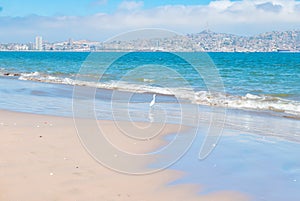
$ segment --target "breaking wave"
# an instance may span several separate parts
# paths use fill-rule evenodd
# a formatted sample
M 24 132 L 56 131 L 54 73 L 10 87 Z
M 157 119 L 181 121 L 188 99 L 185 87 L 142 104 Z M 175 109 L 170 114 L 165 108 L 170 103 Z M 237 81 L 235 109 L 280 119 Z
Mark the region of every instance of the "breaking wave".
M 184 88 L 166 88 L 148 85 L 151 80 L 143 79 L 143 84 L 135 84 L 119 81 L 97 82 L 76 80 L 75 75 L 70 77 L 62 76 L 54 76 L 37 72 L 27 73 L 13 73 L 7 72 L 3 69 L 0 69 L 0 76 L 16 77 L 20 80 L 27 80 L 50 83 L 85 86 L 105 89 L 127 91 L 137 93 L 156 93 L 158 94 L 175 96 L 178 98 L 188 100 L 193 103 L 203 105 L 221 107 L 226 107 L 236 109 L 243 109 L 256 110 L 271 111 L 283 113 L 298 117 L 300 117 L 300 101 L 288 100 L 281 97 L 277 97 L 266 95 L 256 95 L 248 93 L 243 96 L 233 95 L 222 93 L 215 93 L 207 91 L 196 91 Z

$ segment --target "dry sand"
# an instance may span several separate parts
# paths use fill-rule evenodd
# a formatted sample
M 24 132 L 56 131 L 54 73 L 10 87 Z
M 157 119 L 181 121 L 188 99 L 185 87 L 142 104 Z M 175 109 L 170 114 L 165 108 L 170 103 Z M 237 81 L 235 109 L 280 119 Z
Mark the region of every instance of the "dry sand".
M 144 201 L 176 201 L 192 200 L 226 201 L 238 201 L 249 200 L 246 196 L 236 192 L 218 192 L 203 196 L 198 196 L 197 192 L 201 190 L 201 186 L 193 185 L 167 185 L 184 174 L 173 170 L 165 170 L 154 174 L 139 176 L 128 175 L 118 173 L 102 166 L 93 159 L 82 146 L 77 135 L 72 118 L 57 117 L 2 111 L 0 113 L 0 200 L 11 201 L 53 201 L 57 200 L 72 201 Z M 160 138 L 156 138 L 150 141 L 140 141 L 137 143 L 127 138 L 121 137 L 120 132 L 114 128 L 113 122 L 107 121 L 98 122 L 111 132 L 111 139 L 116 141 L 117 144 L 131 151 L 145 152 L 163 144 L 165 142 Z M 171 133 L 178 128 L 174 125 L 166 125 L 164 132 L 166 134 Z

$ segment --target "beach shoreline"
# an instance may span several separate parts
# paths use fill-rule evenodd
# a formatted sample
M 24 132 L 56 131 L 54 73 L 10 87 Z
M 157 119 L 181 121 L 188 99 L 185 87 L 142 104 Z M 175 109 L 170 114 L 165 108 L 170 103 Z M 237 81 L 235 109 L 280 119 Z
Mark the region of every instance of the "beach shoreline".
M 0 177 L 0 200 L 48 200 L 216 200 L 225 201 L 227 200 L 234 201 L 248 200 L 247 196 L 237 192 L 228 192 L 224 191 L 211 193 L 207 195 L 197 195 L 201 188 L 200 186 L 191 184 L 167 185 L 182 176 L 183 172 L 167 169 L 154 174 L 139 176 L 121 174 L 104 167 L 98 163 L 89 155 L 81 144 L 76 132 L 72 118 L 60 117 L 5 111 L 0 111 L 1 146 Z M 162 138 L 151 143 L 145 142 L 150 148 L 141 143 L 135 146 L 128 141 L 125 143 L 123 137 L 119 145 L 126 147 L 132 151 L 137 151 L 146 152 L 164 144 Z M 176 126 L 172 125 L 166 125 L 165 134 L 170 134 L 176 130 Z M 114 122 L 101 120 L 100 123 L 106 127 L 112 127 Z
M 0 69 L 0 129 L 1 133 L 0 168 L 0 200 L 103 200 L 107 201 L 120 200 L 156 200 L 211 200 L 215 201 L 232 200 L 299 200 L 300 163 L 297 157 L 300 152 L 299 95 L 299 83 L 297 78 L 299 58 L 288 54 L 284 57 L 276 55 L 268 55 L 274 59 L 266 59 L 266 55 L 256 54 L 245 55 L 235 54 L 211 54 L 217 66 L 224 83 L 225 89 L 224 93 L 210 94 L 203 85 L 202 80 L 186 65 L 180 61 L 174 61 L 174 70 L 182 73 L 190 83 L 195 93 L 189 93 L 177 82 L 175 77 L 154 68 L 135 69 L 146 61 L 156 59 L 155 65 L 164 60 L 168 66 L 172 58 L 157 52 L 147 56 L 142 53 L 136 55 L 146 59 L 131 59 L 116 63 L 103 76 L 103 80 L 94 82 L 97 76 L 98 65 L 90 65 L 92 71 L 83 74 L 83 83 L 74 79 L 84 59 L 84 55 L 58 54 L 9 53 L 0 55 L 4 62 Z M 99 142 L 107 141 L 129 153 L 149 153 L 153 154 L 160 153 L 156 157 L 134 163 L 119 152 L 106 152 L 101 149 L 93 150 L 85 142 L 102 147 Z M 135 166 L 147 173 L 166 167 L 166 157 L 178 156 L 187 141 L 192 143 L 181 158 L 167 168 L 154 174 L 138 175 L 121 174 L 113 170 L 131 173 L 141 173 L 125 168 Z M 163 132 L 153 136 L 137 131 L 123 132 L 115 126 L 126 127 L 130 124 L 140 129 L 150 124 L 163 128 Z M 203 160 L 199 160 L 199 155 L 207 137 L 218 133 L 215 131 L 223 131 L 211 144 L 214 150 Z M 162 153 L 167 144 L 176 138 L 178 133 L 177 143 L 171 151 Z M 100 156 L 115 162 L 120 169 L 108 165 L 98 158 Z M 137 71 L 127 83 L 122 77 L 127 73 Z M 105 134 L 106 140 L 93 140 L 93 134 Z M 96 131 L 84 141 L 82 137 L 88 131 Z M 112 54 L 101 54 L 104 60 L 111 58 Z M 155 105 L 149 106 L 154 94 L 156 94 Z M 196 134 L 195 138 L 183 139 L 191 134 Z M 161 80 L 167 85 L 160 86 Z M 135 140 L 142 135 L 143 139 Z M 99 127 L 104 130 L 98 132 Z

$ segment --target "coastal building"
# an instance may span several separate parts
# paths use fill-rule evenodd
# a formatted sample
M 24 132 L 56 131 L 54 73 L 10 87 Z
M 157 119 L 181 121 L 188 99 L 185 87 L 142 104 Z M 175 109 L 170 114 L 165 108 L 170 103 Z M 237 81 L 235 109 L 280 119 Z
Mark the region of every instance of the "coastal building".
M 73 46 L 73 39 L 71 38 L 68 39 L 68 44 L 69 46 Z
M 36 36 L 35 41 L 35 50 L 43 50 L 43 44 L 42 37 L 40 36 Z
M 32 42 L 30 42 L 26 45 L 28 46 L 28 50 L 34 50 L 35 48 L 35 44 Z

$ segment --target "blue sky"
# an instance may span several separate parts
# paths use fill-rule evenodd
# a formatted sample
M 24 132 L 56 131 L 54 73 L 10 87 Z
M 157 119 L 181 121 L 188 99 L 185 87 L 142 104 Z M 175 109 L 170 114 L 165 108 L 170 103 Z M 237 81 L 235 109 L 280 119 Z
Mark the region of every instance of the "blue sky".
M 173 30 L 184 34 L 189 33 L 196 33 L 208 28 L 217 32 L 223 32 L 244 35 L 252 35 L 268 31 L 277 30 L 289 30 L 300 29 L 300 0 L 183 0 L 70 0 L 0 0 L 0 43 L 7 42 L 28 42 L 33 40 L 36 35 L 42 35 L 45 40 L 52 41 L 63 41 L 69 38 L 94 40 L 101 41 L 120 33 L 136 29 L 147 28 L 160 28 Z
M 0 0 L 0 5 L 3 9 L 1 13 L 2 16 L 24 16 L 33 14 L 45 16 L 62 15 L 77 15 L 81 16 L 90 15 L 100 12 L 109 13 L 114 13 L 117 9 L 122 0 L 59 0 Z M 186 1 L 180 0 L 148 0 L 143 2 L 143 8 L 146 9 L 154 8 L 154 7 L 166 5 L 203 5 L 208 4 L 211 0 L 190 0 Z

